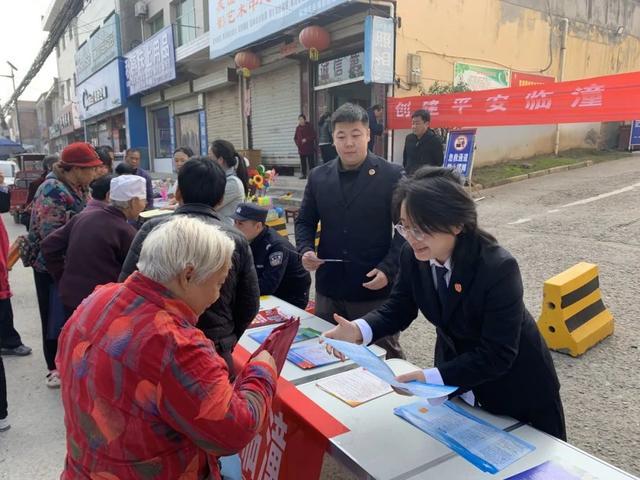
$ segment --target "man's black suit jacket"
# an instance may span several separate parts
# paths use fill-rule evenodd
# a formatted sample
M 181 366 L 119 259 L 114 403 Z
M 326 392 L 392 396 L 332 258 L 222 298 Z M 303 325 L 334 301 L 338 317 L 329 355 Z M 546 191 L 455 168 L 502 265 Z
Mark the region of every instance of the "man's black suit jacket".
M 320 221 L 321 227 L 318 254 L 320 258 L 348 260 L 344 263 L 326 263 L 316 271 L 316 288 L 319 293 L 330 298 L 349 301 L 369 301 L 387 297 L 397 271 L 399 251 L 403 241 L 400 236 L 393 237 L 392 208 L 392 196 L 396 185 L 403 174 L 403 169 L 369 152 L 346 199 L 340 180 L 340 160 L 336 159 L 312 170 L 308 178 L 303 200 L 295 226 L 296 245 L 300 254 L 313 250 L 317 227 Z M 376 268 L 386 273 L 390 284 L 386 288 L 375 291 L 364 288 L 362 284 L 370 280 L 365 274 Z

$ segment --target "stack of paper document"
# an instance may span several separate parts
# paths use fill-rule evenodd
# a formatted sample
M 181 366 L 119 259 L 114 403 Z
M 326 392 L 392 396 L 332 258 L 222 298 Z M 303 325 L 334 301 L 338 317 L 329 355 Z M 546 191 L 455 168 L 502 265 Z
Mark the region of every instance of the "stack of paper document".
M 300 368 L 305 369 L 309 369 L 331 364 L 339 361 L 337 358 L 327 352 L 324 346 L 316 342 L 296 346 L 291 348 L 286 358 Z
M 433 406 L 426 402 L 421 401 L 415 403 L 396 408 L 394 413 L 450 448 L 482 471 L 494 474 L 500 471 L 534 450 L 534 446 L 476 417 L 460 407 L 449 401 L 440 406 Z
M 402 390 L 419 397 L 429 399 L 437 398 L 446 396 L 456 391 L 458 387 L 452 386 L 430 384 L 416 381 L 404 383 L 398 382 L 395 375 L 388 365 L 367 348 L 364 346 L 327 338 L 323 341 L 347 357 L 351 360 L 391 386 Z
M 316 383 L 318 387 L 341 400 L 351 406 L 355 407 L 393 391 L 389 384 L 381 380 L 363 368 L 358 368 L 335 375 L 321 380 Z
M 319 337 L 322 333 L 312 328 L 304 327 L 300 327 L 292 343 L 297 343 L 303 341 L 308 340 Z M 248 336 L 258 343 L 263 343 L 264 341 L 275 327 L 271 327 L 273 328 L 269 328 L 248 334 L 250 335 Z
M 256 317 L 247 328 L 251 329 L 252 328 L 260 327 L 284 322 L 290 319 L 277 308 L 271 308 L 273 309 L 263 310 L 259 311 Z

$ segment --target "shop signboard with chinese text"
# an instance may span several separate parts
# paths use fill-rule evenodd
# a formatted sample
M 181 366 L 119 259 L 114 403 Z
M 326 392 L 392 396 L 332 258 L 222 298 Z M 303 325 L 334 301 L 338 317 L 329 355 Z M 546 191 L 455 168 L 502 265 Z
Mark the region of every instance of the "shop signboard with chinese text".
M 630 134 L 629 151 L 636 147 L 640 147 L 640 120 L 632 121 Z
M 363 80 L 364 76 L 364 53 L 361 52 L 320 63 L 317 65 L 317 78 L 316 87 L 324 87 L 331 85 Z
M 387 126 L 392 129 L 411 129 L 411 113 L 422 108 L 431 112 L 431 127 L 460 128 L 486 126 L 519 125 L 622 121 L 637 117 L 640 100 L 640 72 L 627 73 L 533 86 L 473 92 L 466 91 L 448 94 L 387 99 Z
M 210 58 L 215 59 L 246 46 L 250 44 L 322 13 L 341 4 L 350 2 L 351 0 L 238 0 L 231 1 L 222 0 L 209 0 L 210 49 Z
M 71 133 L 75 130 L 80 129 L 81 127 L 78 110 L 75 103 L 73 102 L 67 104 L 63 107 L 60 115 L 57 122 L 59 126 L 59 130 L 62 135 L 66 135 Z
M 129 96 L 133 95 L 170 81 L 176 79 L 175 52 L 172 26 L 168 26 L 160 31 L 126 54 L 126 77 Z
M 451 130 L 448 135 L 444 159 L 443 167 L 455 169 L 461 176 L 468 179 L 471 175 L 473 158 L 475 151 L 475 145 L 476 129 L 468 129 L 464 130 Z
M 504 69 L 456 62 L 454 66 L 454 85 L 464 84 L 472 91 L 476 91 L 509 87 L 509 69 Z
M 95 116 L 119 107 L 123 105 L 126 97 L 124 89 L 124 68 L 122 59 L 118 58 L 113 61 L 80 84 L 76 87 L 76 91 L 80 120 L 86 120 Z
M 393 84 L 394 80 L 395 25 L 393 19 L 374 16 L 367 16 L 365 23 L 365 48 L 364 52 L 365 62 L 364 79 L 365 83 Z
M 119 27 L 119 19 L 117 14 L 113 14 L 107 20 L 78 50 L 75 55 L 76 77 L 77 83 L 81 83 L 112 60 L 120 55 L 121 49 Z

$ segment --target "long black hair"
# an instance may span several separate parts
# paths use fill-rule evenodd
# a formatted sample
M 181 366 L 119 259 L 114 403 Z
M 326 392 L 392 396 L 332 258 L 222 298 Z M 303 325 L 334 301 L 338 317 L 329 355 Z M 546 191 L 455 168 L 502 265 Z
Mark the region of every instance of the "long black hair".
M 218 158 L 222 158 L 226 168 L 235 168 L 236 174 L 243 184 L 245 195 L 248 195 L 248 171 L 243 157 L 239 155 L 232 143 L 225 140 L 219 139 L 212 142 L 211 147 L 212 153 Z
M 462 228 L 460 235 L 472 239 L 480 239 L 490 244 L 497 244 L 494 236 L 479 227 L 475 201 L 464 188 L 462 180 L 458 173 L 451 169 L 439 167 L 421 167 L 413 176 L 402 179 L 395 190 L 393 201 L 394 220 L 399 221 L 401 206 L 404 202 L 406 212 L 414 225 L 425 233 L 454 233 L 454 229 Z
M 99 158 L 108 170 L 109 173 L 113 172 L 113 163 L 110 155 L 113 151 L 113 147 L 106 145 L 96 147 L 96 152 Z

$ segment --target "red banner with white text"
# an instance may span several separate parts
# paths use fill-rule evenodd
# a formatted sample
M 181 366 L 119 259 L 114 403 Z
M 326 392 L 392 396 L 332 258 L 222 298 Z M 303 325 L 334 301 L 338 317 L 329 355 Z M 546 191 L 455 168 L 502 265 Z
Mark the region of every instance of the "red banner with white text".
M 243 480 L 319 480 L 323 459 L 331 438 L 349 431 L 346 427 L 303 394 L 291 383 L 279 377 L 276 394 L 272 406 L 272 414 L 267 428 L 250 442 L 240 454 Z M 251 355 L 242 347 L 237 344 L 233 356 L 238 372 L 244 365 Z
M 640 71 L 578 80 L 514 88 L 461 92 L 451 94 L 387 99 L 387 127 L 391 129 L 411 129 L 411 116 L 414 111 L 422 109 L 431 112 L 431 127 L 468 127 L 591 122 L 632 120 L 640 117 Z

